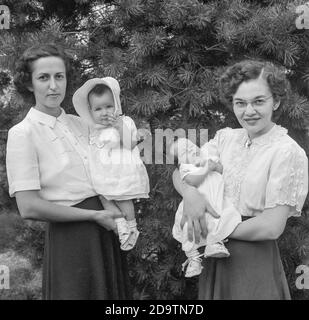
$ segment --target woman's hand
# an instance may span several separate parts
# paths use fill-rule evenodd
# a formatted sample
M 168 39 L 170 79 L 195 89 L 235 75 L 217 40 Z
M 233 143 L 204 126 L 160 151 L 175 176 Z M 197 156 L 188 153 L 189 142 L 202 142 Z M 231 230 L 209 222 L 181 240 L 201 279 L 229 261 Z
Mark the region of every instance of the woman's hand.
M 99 210 L 101 211 L 96 211 L 94 215 L 94 221 L 100 225 L 108 230 L 116 230 L 116 225 L 114 219 L 122 217 L 122 214 L 108 210 Z
M 207 234 L 207 228 L 206 223 L 205 212 L 210 213 L 214 218 L 219 218 L 219 216 L 212 207 L 202 194 L 195 188 L 187 185 L 183 191 L 183 199 L 184 203 L 183 208 L 183 217 L 181 223 L 182 228 L 187 221 L 188 231 L 188 239 L 193 242 L 193 231 L 194 233 L 194 238 L 196 243 L 200 243 L 200 237 L 206 238 Z

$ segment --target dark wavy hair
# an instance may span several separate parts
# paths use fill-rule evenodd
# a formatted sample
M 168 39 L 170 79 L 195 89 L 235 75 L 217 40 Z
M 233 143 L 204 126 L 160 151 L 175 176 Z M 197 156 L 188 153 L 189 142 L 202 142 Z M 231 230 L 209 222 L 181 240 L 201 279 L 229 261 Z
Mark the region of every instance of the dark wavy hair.
M 15 71 L 14 80 L 14 84 L 17 91 L 24 99 L 29 100 L 34 98 L 33 94 L 28 88 L 32 83 L 32 63 L 37 60 L 44 57 L 57 57 L 61 58 L 64 62 L 66 70 L 67 83 L 69 84 L 70 80 L 71 68 L 71 58 L 65 51 L 62 47 L 53 43 L 47 44 L 41 44 L 33 46 L 24 51 L 24 52 L 17 62 Z
M 285 68 L 277 66 L 271 62 L 255 60 L 243 60 L 227 68 L 223 75 L 221 76 L 219 84 L 221 97 L 224 103 L 230 111 L 233 111 L 232 103 L 233 97 L 242 82 L 256 79 L 261 76 L 267 83 L 275 101 L 280 101 L 280 106 L 273 114 L 273 120 L 277 120 L 282 112 L 289 99 L 290 93 L 290 83 L 286 76 L 286 72 Z

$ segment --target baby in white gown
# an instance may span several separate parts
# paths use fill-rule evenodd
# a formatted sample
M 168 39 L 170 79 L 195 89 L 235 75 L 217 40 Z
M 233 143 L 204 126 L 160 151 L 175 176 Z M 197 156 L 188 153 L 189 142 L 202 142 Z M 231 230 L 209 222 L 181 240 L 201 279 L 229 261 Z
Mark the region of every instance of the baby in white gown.
M 131 249 L 135 246 L 139 233 L 137 226 L 132 199 L 143 198 L 148 198 L 149 188 L 149 181 L 146 169 L 140 157 L 138 149 L 136 145 L 137 141 L 137 129 L 133 120 L 127 116 L 123 116 L 120 101 L 120 89 L 118 81 L 110 76 L 103 78 L 95 78 L 88 81 L 80 88 L 76 91 L 73 97 L 73 104 L 77 112 L 85 121 L 89 123 L 90 132 L 89 139 L 89 163 L 91 179 L 95 190 L 99 195 L 105 209 L 116 211 L 120 210 L 124 217 L 115 220 L 122 250 L 126 251 Z
M 179 166 L 180 176 L 185 182 L 198 188 L 198 191 L 203 194 L 220 217 L 215 219 L 211 214 L 205 212 L 208 233 L 206 238 L 202 238 L 198 245 L 194 240 L 189 242 L 187 231 L 187 223 L 181 228 L 180 223 L 183 216 L 183 200 L 179 205 L 178 209 L 175 216 L 175 222 L 173 228 L 173 237 L 182 244 L 182 249 L 188 258 L 183 265 L 183 271 L 186 267 L 185 277 L 192 277 L 200 274 L 203 268 L 201 264 L 202 260 L 201 257 L 211 257 L 222 258 L 230 255 L 223 242 L 233 231 L 241 221 L 241 216 L 234 207 L 230 199 L 224 196 L 224 182 L 221 174 L 223 169 L 217 157 L 209 157 L 206 144 L 201 150 L 189 140 L 180 137 L 170 148 L 170 153 L 177 158 Z M 198 249 L 205 246 L 204 252 L 201 255 Z

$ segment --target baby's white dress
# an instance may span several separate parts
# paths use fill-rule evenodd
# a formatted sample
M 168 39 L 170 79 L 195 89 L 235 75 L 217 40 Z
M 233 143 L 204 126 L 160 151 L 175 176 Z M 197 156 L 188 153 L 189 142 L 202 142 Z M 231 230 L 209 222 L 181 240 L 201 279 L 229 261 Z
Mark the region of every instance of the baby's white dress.
M 214 218 L 210 213 L 205 213 L 206 217 L 207 230 L 208 230 L 207 238 L 202 238 L 198 245 L 193 241 L 189 241 L 187 234 L 187 224 L 185 224 L 183 229 L 181 229 L 180 224 L 183 214 L 183 200 L 180 204 L 175 216 L 175 222 L 173 228 L 173 237 L 181 243 L 182 243 L 182 250 L 187 251 L 193 250 L 203 246 L 213 244 L 223 240 L 229 236 L 241 221 L 241 216 L 235 208 L 231 200 L 226 196 L 224 196 L 224 183 L 223 176 L 219 173 L 215 171 L 211 171 L 207 175 L 204 180 L 198 188 L 199 192 L 204 195 L 214 209 L 220 216 L 220 218 Z M 192 164 L 181 164 L 179 168 L 181 177 L 183 179 L 189 174 L 193 174 L 201 169 Z M 206 160 L 208 158 L 209 150 L 204 146 L 201 153 L 201 157 Z
M 120 136 L 118 130 L 112 127 L 100 129 L 92 128 L 90 134 L 89 144 L 90 152 L 89 162 L 91 178 L 94 188 L 97 193 L 102 195 L 108 200 L 126 200 L 140 198 L 148 198 L 149 188 L 149 180 L 146 168 L 141 160 L 138 147 L 130 150 L 120 146 Z M 137 131 L 134 121 L 129 116 L 123 116 L 122 119 L 125 125 L 130 129 L 132 140 L 136 139 Z

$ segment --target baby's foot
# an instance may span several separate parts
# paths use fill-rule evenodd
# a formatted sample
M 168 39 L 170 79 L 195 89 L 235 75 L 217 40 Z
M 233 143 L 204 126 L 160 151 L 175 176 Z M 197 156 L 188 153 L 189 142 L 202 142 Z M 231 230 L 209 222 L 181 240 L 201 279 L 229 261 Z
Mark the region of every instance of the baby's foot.
M 136 243 L 140 233 L 139 232 L 137 228 L 137 224 L 136 219 L 130 219 L 132 220 L 127 220 L 127 225 L 129 230 L 129 234 L 126 240 L 121 245 L 121 249 L 125 251 L 127 251 L 133 249 Z
M 130 233 L 128 237 L 125 242 L 121 244 L 121 249 L 125 251 L 129 251 L 129 250 L 133 249 L 136 243 L 140 233 L 139 232 L 137 229 L 131 229 L 130 227 Z
M 198 256 L 194 256 L 196 257 L 189 257 L 182 265 L 182 271 L 184 271 L 186 266 L 187 266 L 185 274 L 185 277 L 189 278 L 192 277 L 197 276 L 201 274 L 203 268 L 201 263 L 202 261 L 202 259 Z
M 202 253 L 201 255 L 197 249 L 193 249 L 195 250 L 185 251 L 187 258 L 187 259 L 182 265 L 182 271 L 184 271 L 186 267 L 185 277 L 188 277 L 186 278 L 197 276 L 201 274 L 203 268 L 201 264 L 202 260 L 201 258 L 203 255 Z
M 229 251 L 227 249 L 223 243 L 224 242 L 219 242 L 211 245 L 207 245 L 205 248 L 204 255 L 205 258 L 210 257 L 220 258 L 229 257 L 230 255 Z
M 119 238 L 119 240 L 122 246 L 126 241 L 127 241 L 130 235 L 130 229 L 128 225 L 126 220 L 123 218 L 117 218 L 119 219 L 115 219 L 116 227 L 117 225 L 117 230 Z

